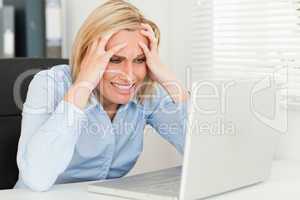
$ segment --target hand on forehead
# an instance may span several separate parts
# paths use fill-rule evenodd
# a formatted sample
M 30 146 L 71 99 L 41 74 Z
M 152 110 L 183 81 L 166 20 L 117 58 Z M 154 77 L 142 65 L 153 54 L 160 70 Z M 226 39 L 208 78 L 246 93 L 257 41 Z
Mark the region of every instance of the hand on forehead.
M 145 36 L 140 33 L 140 30 L 132 31 L 125 30 L 121 30 L 113 35 L 109 40 L 106 46 L 106 49 L 109 49 L 116 45 L 124 43 L 127 43 L 127 46 L 122 51 L 128 50 L 129 49 L 138 51 L 141 53 L 142 51 L 139 46 L 139 42 L 142 42 L 146 44 L 147 45 L 149 45 L 149 41 L 148 40 Z

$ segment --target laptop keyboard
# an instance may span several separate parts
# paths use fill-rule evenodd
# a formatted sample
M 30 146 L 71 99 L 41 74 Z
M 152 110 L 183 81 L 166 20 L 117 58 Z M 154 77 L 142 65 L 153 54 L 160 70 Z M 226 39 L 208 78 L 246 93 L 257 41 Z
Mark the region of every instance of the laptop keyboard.
M 110 188 L 136 192 L 149 194 L 148 193 L 160 195 L 176 196 L 179 194 L 181 175 L 181 167 L 176 167 L 153 172 L 149 172 L 144 174 L 140 174 L 107 181 L 96 183 L 95 185 L 102 187 L 106 187 Z
M 150 186 L 148 190 L 149 192 L 156 193 L 163 193 L 174 194 L 174 195 L 179 193 L 180 187 L 180 178 L 179 176 L 177 180 L 170 180 L 170 182 L 165 182 Z

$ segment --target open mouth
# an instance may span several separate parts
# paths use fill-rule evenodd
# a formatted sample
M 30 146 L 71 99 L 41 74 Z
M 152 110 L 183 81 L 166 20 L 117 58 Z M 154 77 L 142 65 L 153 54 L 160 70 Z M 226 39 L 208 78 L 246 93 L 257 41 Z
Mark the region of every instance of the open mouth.
M 124 84 L 113 82 L 110 83 L 122 93 L 130 93 L 135 87 L 135 83 L 128 84 Z

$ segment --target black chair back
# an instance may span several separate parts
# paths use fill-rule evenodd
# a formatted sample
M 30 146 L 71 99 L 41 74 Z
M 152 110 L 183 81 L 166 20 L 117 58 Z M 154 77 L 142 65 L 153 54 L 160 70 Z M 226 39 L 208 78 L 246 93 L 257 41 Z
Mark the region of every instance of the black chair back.
M 68 64 L 68 60 L 66 59 L 31 58 L 13 58 L 11 59 L 0 59 L 0 92 L 1 96 L 0 103 L 0 189 L 11 189 L 15 184 L 18 178 L 18 169 L 16 161 L 16 157 L 18 142 L 20 136 L 21 120 L 22 105 L 26 97 L 28 86 L 34 75 L 36 73 L 41 70 L 46 69 L 58 64 Z

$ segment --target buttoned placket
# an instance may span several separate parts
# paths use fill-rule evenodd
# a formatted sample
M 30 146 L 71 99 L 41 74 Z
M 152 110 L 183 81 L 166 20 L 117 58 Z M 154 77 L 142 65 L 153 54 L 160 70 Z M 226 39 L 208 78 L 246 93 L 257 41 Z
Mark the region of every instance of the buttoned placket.
M 107 175 L 106 176 L 108 175 L 110 167 L 111 166 L 115 156 L 116 152 L 117 139 L 116 136 L 116 130 L 119 124 L 118 125 L 121 116 L 130 103 L 136 103 L 137 105 L 137 99 L 136 97 L 127 104 L 124 104 L 119 107 L 112 121 L 104 109 L 101 103 L 99 103 L 94 93 L 92 93 L 87 106 L 85 109 L 85 112 L 89 112 L 92 109 L 96 109 L 99 114 L 99 115 L 103 115 L 105 117 L 105 121 L 109 123 L 110 130 L 109 130 L 113 135 L 114 136 L 109 138 L 111 138 L 112 149 L 112 153 L 109 157 L 109 161 L 106 163 L 105 164 L 105 172 L 102 173 Z

